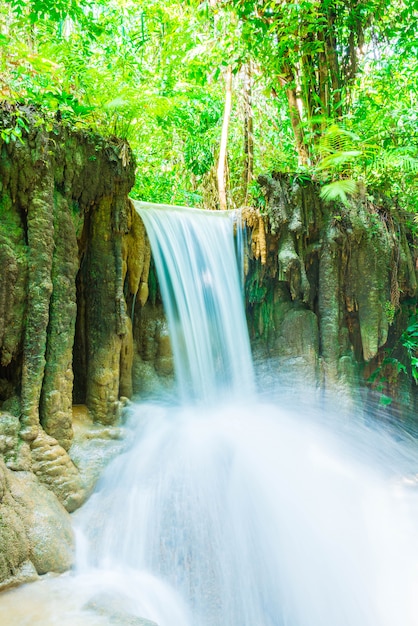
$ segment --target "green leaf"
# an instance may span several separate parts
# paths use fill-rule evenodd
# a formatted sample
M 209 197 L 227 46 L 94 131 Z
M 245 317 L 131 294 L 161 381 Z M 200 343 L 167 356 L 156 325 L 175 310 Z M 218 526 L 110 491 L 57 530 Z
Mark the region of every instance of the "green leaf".
M 362 152 L 359 150 L 352 150 L 348 151 L 341 151 L 335 152 L 325 157 L 315 166 L 318 171 L 329 169 L 335 169 L 349 162 L 351 162 L 362 155 Z
M 320 191 L 320 195 L 323 200 L 328 201 L 339 200 L 345 204 L 348 202 L 347 194 L 352 195 L 357 191 L 357 184 L 355 180 L 349 179 L 343 180 L 338 180 L 323 186 Z
M 379 400 L 379 404 L 383 406 L 387 406 L 391 404 L 393 400 L 392 398 L 384 394 L 381 394 Z

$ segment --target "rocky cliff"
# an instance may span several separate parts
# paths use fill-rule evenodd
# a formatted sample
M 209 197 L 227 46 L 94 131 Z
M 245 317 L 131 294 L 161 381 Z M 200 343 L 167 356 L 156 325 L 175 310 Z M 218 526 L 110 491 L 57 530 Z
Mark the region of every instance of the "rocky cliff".
M 257 353 L 272 358 L 272 365 L 311 385 L 333 390 L 348 397 L 353 385 L 367 387 L 386 403 L 394 400 L 393 407 L 409 406 L 416 399 L 412 353 L 405 348 L 405 330 L 414 318 L 417 300 L 416 252 L 411 227 L 401 205 L 392 199 L 375 197 L 361 193 L 346 204 L 326 203 L 320 199 L 319 189 L 313 182 L 278 174 L 259 178 L 266 204 L 260 213 L 253 210 L 244 211 L 250 230 L 251 241 L 246 283 L 248 316 L 253 344 Z
M 47 571 L 68 566 L 71 540 L 67 515 L 84 501 L 88 487 L 68 452 L 73 440 L 73 404 L 86 404 L 91 420 L 107 425 L 117 421 L 121 408 L 120 397 L 132 394 L 132 369 L 134 357 L 131 312 L 136 301 L 139 308 L 147 301 L 150 254 L 142 223 L 128 200 L 128 193 L 133 183 L 135 167 L 128 144 L 115 138 L 106 140 L 87 131 L 73 131 L 61 122 L 52 123 L 32 109 L 3 107 L 0 114 L 3 127 L 13 127 L 17 116 L 24 117 L 29 130 L 21 139 L 0 142 L 0 416 L 0 581 L 12 581 L 20 572 Z M 65 528 L 66 557 L 61 560 L 55 542 L 47 542 L 50 523 Z M 33 551 L 36 542 L 30 534 L 37 533 L 45 538 L 43 565 Z M 24 512 L 40 500 L 47 507 L 35 520 Z M 29 491 L 19 499 L 15 494 L 27 484 Z M 33 496 L 32 505 L 26 502 L 31 491 Z

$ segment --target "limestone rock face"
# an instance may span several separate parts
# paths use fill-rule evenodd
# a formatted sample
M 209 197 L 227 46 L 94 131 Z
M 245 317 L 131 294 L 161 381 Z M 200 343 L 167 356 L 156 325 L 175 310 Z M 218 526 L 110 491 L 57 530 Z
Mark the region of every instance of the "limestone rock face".
M 135 313 L 134 328 L 133 381 L 133 392 L 138 396 L 145 396 L 159 393 L 172 387 L 174 376 L 174 366 L 167 324 L 162 305 L 154 300 L 141 307 L 137 306 Z
M 88 132 L 71 130 L 68 125 L 46 123 L 38 111 L 25 107 L 24 112 L 28 127 L 20 141 L 0 142 L 0 336 L 0 457 L 5 505 L 1 511 L 0 532 L 0 581 L 24 579 L 35 571 L 61 571 L 71 564 L 66 513 L 58 524 L 61 510 L 73 511 L 84 501 L 92 487 L 93 479 L 87 484 L 69 455 L 74 436 L 72 408 L 74 402 L 86 405 L 92 420 L 109 426 L 119 421 L 122 404 L 119 397 L 132 395 L 132 373 L 134 349 L 131 317 L 136 301 L 141 308 L 146 302 L 150 252 L 144 227 L 128 198 L 134 179 L 135 165 L 127 142 L 115 138 L 106 139 Z M 14 108 L 0 104 L 0 120 L 5 127 L 13 123 Z M 35 494 L 33 502 L 29 497 L 29 486 Z M 38 497 L 40 510 L 34 505 Z M 18 494 L 18 505 L 12 492 Z
M 61 447 L 55 439 L 49 436 L 40 428 L 37 438 L 31 443 L 32 470 L 42 484 L 49 488 L 57 497 L 67 511 L 71 512 L 78 508 L 85 500 L 85 496 L 83 482 L 78 470 L 69 456 L 65 449 Z
M 40 484 L 32 472 L 15 472 L 8 469 L 0 459 L 0 589 L 36 579 L 37 575 L 49 571 L 62 572 L 69 568 L 73 561 L 73 535 L 69 515 L 51 492 Z
M 71 567 L 74 557 L 74 540 L 70 517 L 53 493 L 39 483 L 32 473 L 23 473 L 19 472 L 9 474 L 9 484 L 10 494 L 17 504 L 17 509 L 22 520 L 29 546 L 29 558 L 39 575 L 49 572 L 63 572 Z
M 51 277 L 53 286 L 50 303 L 46 360 L 40 402 L 40 409 L 42 425 L 45 431 L 55 437 L 66 450 L 70 447 L 72 436 L 72 400 L 73 384 L 72 355 L 77 307 L 76 302 L 76 277 L 78 269 L 78 249 L 75 225 L 66 198 L 56 191 L 54 202 L 54 248 L 52 259 Z
M 14 453 L 18 446 L 20 425 L 19 418 L 7 412 L 2 412 L 0 422 L 0 454 L 5 458 L 6 462 L 12 460 L 14 456 Z
M 9 478 L 12 474 L 0 460 L 0 580 L 3 581 L 10 579 L 29 558 L 30 548 L 29 542 L 26 531 L 20 512 L 19 506 L 15 503 L 12 495 L 10 491 Z
M 83 492 L 86 499 L 91 494 L 99 477 L 104 468 L 113 457 L 125 450 L 129 440 L 126 430 L 120 426 L 107 426 L 93 422 L 85 406 L 73 406 L 73 416 L 74 438 L 71 450 L 71 458 L 75 464 L 83 482 Z
M 14 210 L 12 198 L 8 195 L 0 195 L 0 265 L 2 269 L 0 276 L 0 364 L 10 372 L 8 381 L 2 375 L 0 383 L 0 393 L 6 394 L 8 383 L 11 389 L 16 379 L 16 375 L 10 367 L 12 361 L 16 358 L 21 347 L 23 332 L 24 315 L 27 304 L 27 275 L 28 271 L 27 248 L 23 216 Z
M 67 451 L 72 441 L 71 407 L 73 402 L 86 403 L 96 420 L 109 424 L 117 419 L 121 368 L 123 372 L 123 395 L 128 395 L 131 385 L 129 363 L 132 346 L 124 288 L 131 299 L 140 291 L 143 303 L 148 274 L 150 254 L 143 225 L 128 199 L 128 193 L 134 181 L 134 163 L 126 142 L 73 131 L 58 124 L 51 130 L 46 130 L 37 111 L 25 111 L 29 129 L 21 142 L 0 143 L 0 261 L 5 269 L 0 278 L 0 403 L 19 394 L 20 439 L 29 444 L 36 439 L 40 426 Z M 6 126 L 14 112 L 0 108 Z
M 400 208 L 387 206 L 384 198 L 373 203 L 361 194 L 346 206 L 321 202 L 318 188 L 311 182 L 298 182 L 283 174 L 259 177 L 267 200 L 265 224 L 267 258 L 263 259 L 258 249 L 251 248 L 246 284 L 247 302 L 252 340 L 256 350 L 270 357 L 279 357 L 286 368 L 296 368 L 304 379 L 342 393 L 361 380 L 363 370 L 368 373 L 383 360 L 382 350 L 399 337 L 407 323 L 402 312 L 398 317 L 404 327 L 393 325 L 390 312 L 402 311 L 403 298 L 407 309 L 411 296 L 416 303 L 417 283 L 413 242 L 409 242 Z M 254 217 L 247 224 L 254 224 Z

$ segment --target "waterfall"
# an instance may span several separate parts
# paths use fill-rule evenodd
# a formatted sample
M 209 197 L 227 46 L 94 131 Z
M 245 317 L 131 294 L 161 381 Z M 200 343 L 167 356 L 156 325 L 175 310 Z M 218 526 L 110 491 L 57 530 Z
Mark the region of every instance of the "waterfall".
M 387 433 L 360 423 L 353 417 L 348 424 L 304 404 L 299 412 L 284 407 L 284 391 L 280 406 L 255 398 L 250 355 L 230 214 L 135 203 L 149 234 L 169 324 L 182 403 L 170 405 L 142 404 L 131 412 L 137 435 L 135 446 L 112 464 L 84 513 L 82 528 L 90 546 L 84 558 L 84 571 L 96 571 L 95 577 L 125 575 L 124 593 L 134 612 L 156 621 L 161 626 L 400 626 L 411 626 L 418 621 L 417 595 L 413 590 L 418 581 L 417 534 L 411 522 L 418 511 L 416 495 L 404 487 L 402 476 L 414 469 L 414 454 Z M 298 399 L 291 396 L 294 407 Z
M 42 609 L 41 620 L 32 619 L 31 625 L 106 626 L 124 624 L 170 626 L 416 626 L 418 618 L 417 446 L 399 431 L 393 432 L 372 418 L 360 421 L 356 415 L 342 417 L 338 406 L 317 406 L 305 389 L 306 401 L 282 385 L 279 396 L 257 397 L 254 387 L 230 214 L 137 205 L 151 240 L 169 323 L 182 402 L 144 402 L 132 408 L 128 426 L 133 438 L 130 447 L 109 465 L 89 502 L 77 513 L 78 561 L 74 576 L 45 582 L 36 588 L 38 598 L 46 596 L 55 603 L 50 613 Z M 22 626 L 28 622 L 6 622 L 12 626 Z
M 183 401 L 195 398 L 207 402 L 219 397 L 222 393 L 239 397 L 244 394 L 250 394 L 253 388 L 253 376 L 249 342 L 245 319 L 234 238 L 235 212 L 227 211 L 220 212 L 133 202 L 144 223 L 151 245 L 168 322 L 179 389 Z

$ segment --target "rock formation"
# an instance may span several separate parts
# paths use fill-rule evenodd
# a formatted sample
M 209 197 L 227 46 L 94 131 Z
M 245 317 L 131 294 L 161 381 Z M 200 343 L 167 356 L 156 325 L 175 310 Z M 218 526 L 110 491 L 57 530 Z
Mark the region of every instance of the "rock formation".
M 254 211 L 244 211 L 252 236 L 246 286 L 249 324 L 254 346 L 264 357 L 279 357 L 280 366 L 311 384 L 350 395 L 350 387 L 365 383 L 372 372 L 384 362 L 388 351 L 397 345 L 410 317 L 415 311 L 417 290 L 416 261 L 413 243 L 401 208 L 387 198 L 374 199 L 361 194 L 346 205 L 321 201 L 318 187 L 310 181 L 301 181 L 288 175 L 272 175 L 259 177 L 266 199 L 264 214 L 265 233 L 260 233 L 261 226 Z M 385 380 L 384 391 L 396 396 L 396 390 L 410 388 L 402 402 L 410 403 L 415 388 L 410 369 L 406 366 L 402 376 L 390 390 Z
M 25 116 L 30 130 L 21 141 L 0 142 L 0 398 L 0 451 L 2 495 L 0 514 L 0 581 L 18 581 L 40 571 L 60 571 L 72 562 L 68 552 L 71 541 L 66 511 L 73 511 L 83 502 L 89 488 L 69 453 L 73 437 L 72 403 L 85 404 L 93 421 L 104 424 L 116 423 L 121 411 L 120 396 L 132 394 L 133 341 L 130 315 L 127 311 L 126 299 L 144 304 L 146 300 L 150 253 L 143 226 L 127 197 L 134 180 L 134 163 L 127 143 L 117 139 L 106 140 L 90 132 L 72 130 L 61 123 L 52 123 L 34 110 L 21 108 L 19 114 Z M 5 105 L 0 112 L 2 125 L 12 124 L 16 110 Z M 45 540 L 45 555 L 38 556 L 41 537 Z M 56 539 L 50 537 L 51 524 L 57 527 Z M 23 484 L 32 495 L 33 503 L 24 493 Z M 59 538 L 59 528 L 65 528 L 65 538 Z M 65 547 L 58 550 L 57 540 Z

